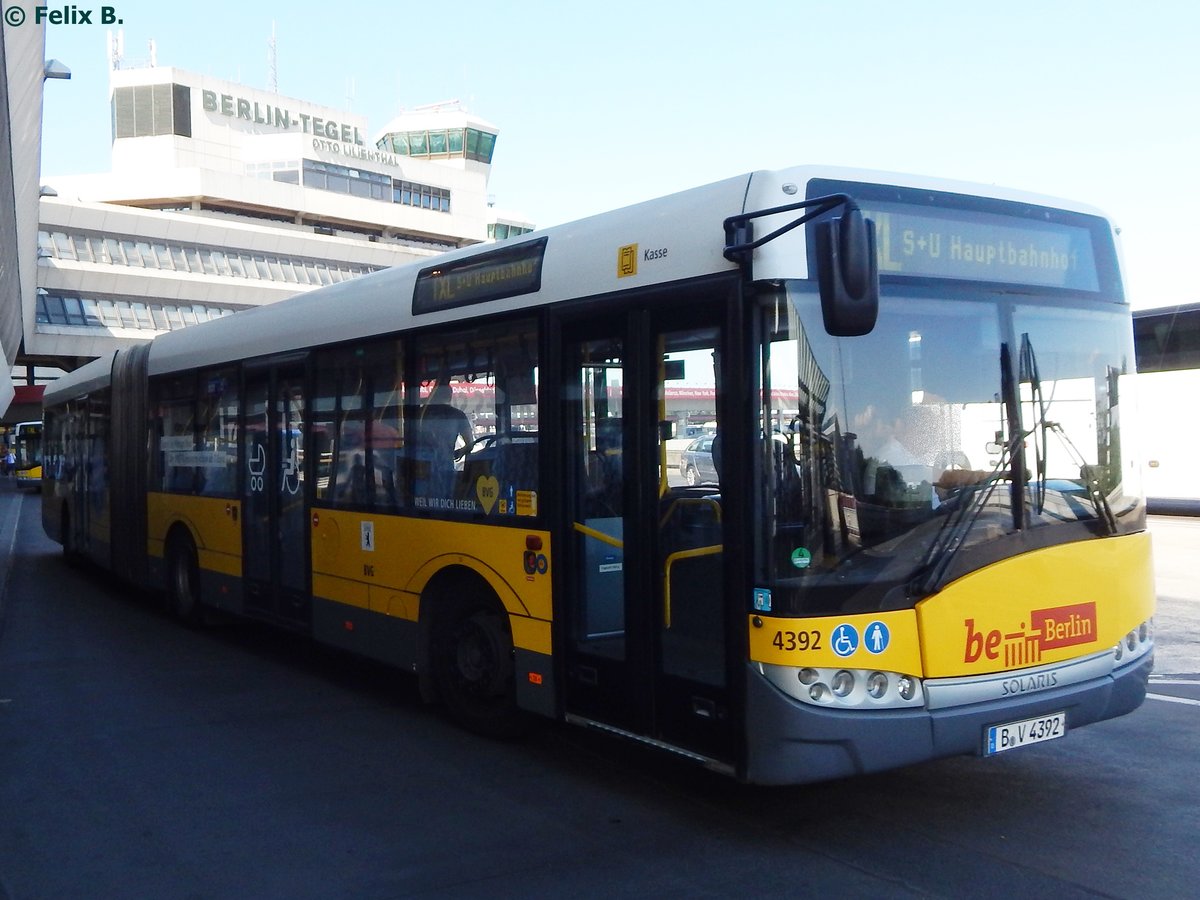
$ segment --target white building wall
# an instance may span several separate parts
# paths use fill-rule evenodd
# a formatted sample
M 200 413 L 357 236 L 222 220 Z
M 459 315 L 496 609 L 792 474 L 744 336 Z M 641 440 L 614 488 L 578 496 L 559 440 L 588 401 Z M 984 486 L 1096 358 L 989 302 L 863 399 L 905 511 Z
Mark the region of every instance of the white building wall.
M 488 203 L 489 164 L 459 158 L 413 158 L 377 148 L 364 116 L 169 67 L 113 70 L 110 101 L 120 92 L 122 117 L 132 109 L 137 131 L 145 120 L 125 89 L 158 85 L 181 85 L 187 87 L 191 137 L 172 134 L 123 137 L 113 139 L 111 173 L 46 176 L 58 197 L 40 204 L 42 234 L 118 238 L 171 247 L 184 246 L 295 260 L 325 261 L 329 267 L 381 268 L 426 258 L 449 249 L 487 240 L 495 216 Z M 139 267 L 76 257 L 50 240 L 35 268 L 44 308 L 61 314 L 37 324 L 37 299 L 31 283 L 24 310 L 26 353 L 41 357 L 87 357 L 106 352 L 124 342 L 149 338 L 158 326 L 118 327 L 105 317 L 105 326 L 62 324 L 73 319 L 66 304 L 89 299 L 108 311 L 146 306 L 166 315 L 188 309 L 199 315 L 262 305 L 314 287 L 291 280 L 251 279 L 171 267 Z M 303 160 L 384 176 L 377 184 L 387 199 L 369 198 L 272 179 L 272 165 L 286 163 L 301 183 Z M 450 212 L 391 202 L 393 183 L 406 182 L 450 192 Z M 432 122 L 443 128 L 497 129 L 459 109 L 439 111 Z M 419 125 L 423 118 L 402 117 L 397 122 Z M 34 215 L 31 233 L 36 242 L 38 218 Z
M 345 263 L 363 267 L 383 268 L 435 256 L 439 250 L 395 243 L 316 234 L 309 228 L 268 223 L 261 225 L 230 217 L 144 210 L 108 204 L 58 200 L 41 200 L 42 231 L 140 240 L 148 243 L 216 248 L 227 252 Z M 47 292 L 165 304 L 239 309 L 271 303 L 316 287 L 293 282 L 253 279 L 62 258 L 40 258 L 38 265 L 38 284 Z M 146 339 L 156 332 L 140 329 L 36 323 L 36 296 L 31 292 L 25 317 L 30 326 L 26 341 L 26 352 L 38 356 L 83 357 L 100 355 L 126 342 Z
M 6 330 L 0 360 L 0 415 L 7 408 L 13 396 L 11 368 L 18 349 L 16 345 L 23 331 L 28 332 L 24 301 L 33 297 L 36 289 L 36 253 L 41 137 L 41 118 L 45 57 L 45 26 L 34 22 L 32 16 L 20 27 L 5 27 L 3 36 L 14 198 L 14 213 L 12 224 L 16 239 L 19 295 L 0 298 L 0 303 L 6 304 L 5 318 L 14 322 Z

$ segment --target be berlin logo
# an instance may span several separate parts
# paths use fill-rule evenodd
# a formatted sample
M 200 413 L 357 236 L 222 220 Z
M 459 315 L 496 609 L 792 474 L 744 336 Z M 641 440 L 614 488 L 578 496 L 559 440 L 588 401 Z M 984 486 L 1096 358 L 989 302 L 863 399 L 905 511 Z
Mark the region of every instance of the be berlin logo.
M 32 7 L 32 13 L 19 6 L 8 6 L 4 12 L 4 20 L 7 25 L 15 27 L 22 25 L 31 17 L 34 24 L 63 25 L 123 25 L 123 19 L 118 16 L 116 8 L 112 6 L 102 6 L 98 8 L 85 9 L 72 5 L 58 7 L 38 6 Z

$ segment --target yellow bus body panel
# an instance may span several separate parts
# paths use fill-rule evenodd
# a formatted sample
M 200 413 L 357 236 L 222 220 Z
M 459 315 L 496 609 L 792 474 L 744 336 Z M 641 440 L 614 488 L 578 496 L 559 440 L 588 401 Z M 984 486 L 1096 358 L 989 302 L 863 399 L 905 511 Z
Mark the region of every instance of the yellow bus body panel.
M 42 478 L 42 465 L 37 465 L 26 469 L 20 469 L 15 471 L 15 479 L 19 485 L 35 485 L 40 486 Z
M 922 641 L 925 675 L 930 678 L 964 676 L 1053 664 L 1112 648 L 1130 631 L 1153 616 L 1156 602 L 1150 534 L 1141 533 L 1053 546 L 1009 558 L 964 576 L 919 604 L 916 609 Z
M 379 515 L 321 508 L 313 511 L 312 536 L 313 594 L 328 600 L 414 621 L 418 619 L 420 594 L 437 573 L 450 566 L 460 566 L 475 572 L 489 584 L 509 612 L 515 646 L 547 654 L 551 652 L 550 625 L 552 610 L 550 575 L 550 535 L 544 531 L 469 523 Z M 527 553 L 534 554 L 533 573 L 526 566 Z M 531 543 L 540 546 L 536 551 L 528 549 Z
M 783 618 L 750 616 L 750 657 L 752 661 L 784 666 L 854 668 L 897 672 L 917 676 L 921 674 L 920 644 L 916 612 L 912 609 L 851 615 L 802 618 Z M 834 630 L 843 624 L 850 626 L 858 637 L 856 649 L 848 655 L 840 655 L 834 652 Z M 875 623 L 881 623 L 889 637 L 880 652 L 871 652 L 871 636 Z
M 448 566 L 462 566 L 478 574 L 492 587 L 509 613 L 515 647 L 547 654 L 551 653 L 550 535 L 545 531 L 320 509 L 313 511 L 311 530 L 313 596 L 393 617 L 418 621 L 421 593 L 435 575 Z M 148 494 L 148 555 L 163 558 L 168 531 L 176 522 L 186 526 L 195 539 L 201 568 L 235 577 L 242 577 L 241 502 L 236 500 L 163 493 Z M 533 572 L 527 571 L 527 553 L 533 553 Z M 538 551 L 529 550 L 529 543 L 539 546 Z
M 242 577 L 241 502 L 234 499 L 150 492 L 147 496 L 147 552 L 151 557 L 160 558 L 165 555 L 165 543 L 169 529 L 177 522 L 187 526 L 195 540 L 199 565 L 204 569 L 235 577 Z
M 1149 533 L 1138 534 L 1053 546 L 1012 557 L 967 575 L 909 610 L 803 618 L 748 617 L 751 661 L 794 667 L 839 667 L 890 671 L 930 678 L 966 676 L 1052 664 L 1095 653 L 1116 645 L 1125 634 L 1153 616 L 1156 601 Z M 846 656 L 834 653 L 833 632 L 844 623 L 857 635 L 857 648 Z M 889 639 L 881 652 L 871 652 L 871 636 L 875 622 L 881 622 Z

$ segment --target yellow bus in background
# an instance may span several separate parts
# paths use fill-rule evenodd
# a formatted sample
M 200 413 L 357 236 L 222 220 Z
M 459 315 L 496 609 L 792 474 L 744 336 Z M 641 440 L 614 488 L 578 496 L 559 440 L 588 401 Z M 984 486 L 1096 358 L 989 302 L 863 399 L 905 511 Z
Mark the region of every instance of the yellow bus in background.
M 15 461 L 11 473 L 15 477 L 18 487 L 40 489 L 42 480 L 43 425 L 41 421 L 16 423 L 12 430 L 12 445 Z
M 198 623 L 213 609 L 264 621 L 415 673 L 424 696 L 479 733 L 512 735 L 540 716 L 622 735 L 752 783 L 799 783 L 872 772 L 948 755 L 1005 753 L 1138 708 L 1153 661 L 1154 584 L 1129 407 L 1135 388 L 1132 331 L 1112 225 L 1093 208 L 1012 191 L 906 176 L 807 167 L 754 173 L 595 217 L 360 278 L 159 337 L 84 366 L 46 389 L 43 527 L 66 551 L 163 593 L 179 618 Z M 689 485 L 667 449 L 697 421 L 710 431 L 713 477 Z

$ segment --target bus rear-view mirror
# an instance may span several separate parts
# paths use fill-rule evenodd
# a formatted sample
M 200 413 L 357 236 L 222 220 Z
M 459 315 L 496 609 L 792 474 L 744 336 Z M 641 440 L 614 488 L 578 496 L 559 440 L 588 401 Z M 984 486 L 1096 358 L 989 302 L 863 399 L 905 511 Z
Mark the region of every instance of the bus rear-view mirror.
M 865 218 L 856 206 L 848 205 L 843 216 L 819 223 L 816 227 L 818 281 L 825 327 L 829 334 L 835 336 L 859 336 L 873 331 L 878 313 L 879 285 L 874 222 Z

